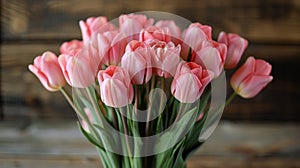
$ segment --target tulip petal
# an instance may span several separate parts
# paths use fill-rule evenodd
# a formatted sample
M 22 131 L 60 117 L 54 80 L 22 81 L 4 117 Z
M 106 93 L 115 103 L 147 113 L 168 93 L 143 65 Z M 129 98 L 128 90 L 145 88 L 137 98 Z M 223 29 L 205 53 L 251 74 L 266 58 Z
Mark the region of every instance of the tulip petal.
M 231 80 L 231 84 L 232 88 L 238 88 L 239 85 L 247 76 L 253 72 L 254 72 L 255 68 L 255 61 L 254 57 L 249 57 L 243 65 L 232 75 Z
M 239 85 L 238 90 L 239 95 L 245 98 L 251 98 L 257 95 L 266 85 L 272 81 L 273 77 L 271 76 L 251 76 Z

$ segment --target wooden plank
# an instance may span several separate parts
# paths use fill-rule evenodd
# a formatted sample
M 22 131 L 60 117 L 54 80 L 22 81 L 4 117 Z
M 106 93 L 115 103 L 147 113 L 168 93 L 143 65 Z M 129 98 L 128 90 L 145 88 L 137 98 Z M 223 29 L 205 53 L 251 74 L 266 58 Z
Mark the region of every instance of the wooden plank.
M 212 25 L 214 29 L 214 36 L 216 37 L 219 31 L 235 32 L 240 34 L 255 42 L 290 43 L 299 44 L 300 40 L 300 23 L 299 21 L 300 17 L 299 13 L 300 3 L 296 0 L 289 0 L 285 1 L 279 0 L 269 0 L 265 1 L 255 0 L 251 1 L 245 0 L 238 1 L 232 0 L 224 1 L 220 0 L 204 1 L 196 1 L 166 0 L 163 5 L 157 0 L 147 2 L 143 1 L 123 1 L 119 0 L 109 1 L 104 0 L 74 1 L 68 1 L 54 0 L 50 1 L 40 0 L 16 0 L 10 1 L 6 0 L 2 0 L 3 5 L 2 10 L 4 37 L 6 39 L 65 39 L 80 38 L 80 30 L 78 24 L 78 20 L 84 19 L 90 16 L 95 16 L 104 15 L 111 19 L 117 18 L 120 14 L 125 13 L 149 10 L 155 10 L 173 13 L 193 21 L 198 21 L 207 24 Z
M 210 156 L 203 156 L 199 157 L 191 157 L 191 159 L 187 161 L 187 168 L 197 168 L 201 167 L 208 168 L 219 168 L 224 166 L 232 168 L 291 168 L 299 168 L 300 163 L 299 159 L 289 158 L 275 158 L 253 159 L 247 159 L 247 160 L 236 158 L 227 158 L 215 156 L 216 157 Z M 80 168 L 84 167 L 93 168 L 101 168 L 100 162 L 95 158 L 72 158 L 68 157 L 64 158 L 60 157 L 58 158 L 54 158 L 47 156 L 36 159 L 35 157 L 34 159 L 26 157 L 15 157 L 12 159 L 4 157 L 4 159 L 0 158 L 1 168 L 30 168 L 34 167 L 53 168 L 53 167 L 58 168 Z
M 193 155 L 188 160 L 188 167 L 204 167 L 219 168 L 225 165 L 229 167 L 236 168 L 240 167 L 247 168 L 263 168 L 300 167 L 300 158 L 300 135 L 297 133 L 300 128 L 299 124 L 291 124 L 257 122 L 253 123 L 245 122 L 239 122 L 235 123 L 222 121 L 207 142 Z M 29 121 L 19 120 L 13 120 L 11 121 L 4 121 L 0 123 L 0 167 L 14 167 L 27 168 L 35 166 L 48 168 L 49 167 L 100 167 L 100 162 L 95 149 L 81 134 L 74 120 L 33 120 Z
M 201 167 L 208 168 L 218 168 L 226 166 L 226 167 L 235 168 L 284 168 L 282 167 L 291 168 L 298 168 L 300 167 L 300 163 L 299 159 L 287 158 L 274 158 L 254 159 L 241 159 L 238 157 L 234 158 L 212 157 L 207 156 L 209 157 L 203 156 L 205 157 L 193 157 L 188 163 L 187 167 L 192 168 L 197 168 Z

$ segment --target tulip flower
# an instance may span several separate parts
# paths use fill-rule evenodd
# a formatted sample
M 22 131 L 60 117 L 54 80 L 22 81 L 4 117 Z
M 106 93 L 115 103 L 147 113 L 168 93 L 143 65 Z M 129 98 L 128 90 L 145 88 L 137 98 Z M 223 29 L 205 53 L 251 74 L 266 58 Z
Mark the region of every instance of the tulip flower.
M 194 24 L 190 24 L 190 25 L 183 33 L 182 41 L 183 41 L 181 54 L 184 60 L 190 61 L 188 60 L 190 49 L 195 52 L 196 52 L 201 49 L 202 42 L 208 40 L 212 40 L 212 29 L 210 26 L 199 24 L 201 23 L 192 23 Z M 194 55 L 196 54 L 194 53 L 190 53 Z
M 141 41 L 145 41 L 151 39 L 155 39 L 166 42 L 170 42 L 171 41 L 171 37 L 169 31 L 168 33 L 168 29 L 164 29 L 166 30 L 153 26 L 151 26 L 146 29 L 141 30 L 140 34 L 139 35 L 139 40 Z
M 224 67 L 230 69 L 234 68 L 238 63 L 239 62 L 241 57 L 248 45 L 248 41 L 245 39 L 236 34 L 230 33 L 227 34 L 224 32 L 219 33 L 218 42 L 226 44 L 227 48 L 227 54 Z
M 108 106 L 116 108 L 125 106 L 132 102 L 134 94 L 129 74 L 125 69 L 117 66 L 110 66 L 104 70 L 100 70 L 98 74 L 98 79 L 100 87 L 100 95 L 103 102 Z
M 61 69 L 58 63 L 58 59 L 56 55 L 53 53 L 49 51 L 45 52 L 44 52 L 42 56 L 39 56 L 34 59 L 34 64 L 28 66 L 29 70 L 35 74 L 39 79 L 45 88 L 50 91 L 57 91 L 62 87 L 64 86 L 66 82 Z
M 129 73 L 131 80 L 133 84 L 142 84 L 147 83 L 150 79 L 152 75 L 151 58 L 151 53 L 150 48 L 143 42 L 141 42 L 134 40 L 130 42 L 129 42 L 126 48 L 125 54 L 123 56 L 121 62 L 121 67 L 125 68 Z
M 111 31 L 116 29 L 114 25 L 108 22 L 106 17 L 101 16 L 99 17 L 91 17 L 89 18 L 85 21 L 80 20 L 79 25 L 81 30 L 83 41 L 84 43 L 88 42 L 93 35 L 98 33 L 107 31 Z
M 178 66 L 177 70 L 172 83 L 171 86 L 171 92 L 174 96 L 178 100 L 183 103 L 192 103 L 199 99 L 208 83 L 212 80 L 213 76 L 213 73 L 203 68 L 199 65 L 193 62 L 181 62 Z
M 96 36 L 91 39 L 91 43 L 90 43 L 92 47 L 96 48 L 97 52 L 102 64 L 104 64 L 108 66 L 111 65 L 117 65 L 120 63 L 122 55 L 124 54 L 125 48 L 127 43 L 126 40 L 122 34 L 116 31 L 108 31 L 106 32 L 97 34 L 97 36 Z
M 180 54 L 181 46 L 179 45 L 175 46 L 175 44 L 171 42 L 168 43 L 154 39 L 150 40 L 148 40 L 144 43 L 147 43 L 150 47 L 152 51 L 151 51 L 153 54 L 151 58 L 152 60 L 153 73 L 159 76 L 167 78 L 174 76 L 178 64 L 180 60 Z
M 237 94 L 244 98 L 251 98 L 257 95 L 267 84 L 271 82 L 273 78 L 270 74 L 272 69 L 272 67 L 269 63 L 265 61 L 260 59 L 256 59 L 253 57 L 249 57 L 246 61 L 233 75 L 230 82 L 232 87 Z
M 177 40 L 178 41 L 181 37 L 181 29 L 176 25 L 175 21 L 171 20 L 161 20 L 157 22 L 156 22 L 155 26 L 162 29 L 170 35 L 172 40 L 175 44 L 178 44 L 174 42 Z
M 126 36 L 133 36 L 133 39 L 138 40 L 138 35 L 141 30 L 150 26 L 153 25 L 154 20 L 152 19 L 147 19 L 147 16 L 139 14 L 129 14 L 127 15 L 121 15 L 119 18 L 119 22 L 120 32 L 125 33 Z
M 65 42 L 60 46 L 60 50 L 61 54 L 76 55 L 79 50 L 83 47 L 83 45 L 82 41 L 77 40 L 73 40 L 69 42 Z
M 214 78 L 217 78 L 221 73 L 223 69 L 226 57 L 227 52 L 227 48 L 225 44 L 216 42 L 214 41 L 203 41 L 201 45 L 201 49 L 194 55 L 192 56 L 191 61 L 201 65 L 214 73 Z
M 99 59 L 98 59 L 92 56 L 94 55 L 89 54 L 89 52 L 88 48 L 83 48 L 74 56 L 66 54 L 63 54 L 59 56 L 58 61 L 60 66 L 63 71 L 63 75 L 64 75 L 66 80 L 70 86 L 74 87 L 83 88 L 87 87 L 93 84 L 95 80 L 98 69 L 99 63 Z

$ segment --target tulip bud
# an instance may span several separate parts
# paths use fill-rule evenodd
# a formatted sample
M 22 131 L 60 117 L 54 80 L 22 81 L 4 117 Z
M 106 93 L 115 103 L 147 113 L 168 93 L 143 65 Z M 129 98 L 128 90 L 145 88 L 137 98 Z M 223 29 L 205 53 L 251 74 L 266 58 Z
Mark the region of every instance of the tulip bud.
M 192 103 L 199 99 L 208 83 L 212 80 L 213 76 L 213 73 L 208 70 L 204 69 L 199 65 L 193 62 L 181 62 L 178 66 L 174 79 L 171 85 L 171 91 L 175 98 L 184 103 Z
M 212 40 L 212 29 L 210 26 L 199 24 L 201 23 L 193 23 L 183 32 L 183 36 L 182 40 L 183 40 L 181 55 L 183 59 L 188 61 L 189 54 L 195 55 L 195 53 L 193 52 L 197 52 L 201 47 L 203 41 Z M 190 54 L 190 50 L 192 51 Z
M 81 31 L 84 44 L 85 43 L 89 41 L 92 36 L 98 33 L 108 31 L 115 30 L 115 26 L 112 24 L 108 22 L 106 17 L 101 16 L 99 17 L 91 17 L 89 18 L 85 21 L 80 20 L 79 24 Z
M 175 44 L 171 42 L 165 43 L 167 42 L 160 41 L 156 39 L 151 39 L 153 40 L 148 40 L 144 43 L 147 43 L 150 47 L 152 51 L 151 52 L 153 53 L 151 57 L 152 61 L 153 73 L 159 76 L 167 78 L 174 76 L 178 64 L 180 60 L 180 54 L 181 46 L 179 45 L 175 46 Z
M 166 30 L 153 26 L 151 26 L 147 28 L 146 29 L 141 31 L 139 35 L 139 40 L 141 41 L 145 41 L 151 39 L 155 39 L 166 42 L 170 42 L 171 41 L 171 37 L 169 31 L 168 33 L 168 29 L 164 29 Z
M 201 45 L 201 49 L 191 58 L 191 62 L 192 61 L 198 64 L 199 64 L 214 73 L 214 78 L 217 78 L 221 73 L 223 69 L 226 57 L 227 49 L 226 45 L 224 44 L 213 41 L 203 41 Z
M 96 74 L 98 70 L 99 62 L 99 58 L 96 57 L 92 54 L 90 54 L 88 46 L 80 50 L 75 56 L 64 54 L 60 55 L 58 59 L 59 64 L 67 81 L 70 86 L 75 87 L 83 88 L 87 87 L 91 85 L 95 82 Z
M 101 59 L 101 63 L 108 66 L 111 65 L 117 65 L 120 63 L 122 55 L 124 54 L 125 48 L 127 43 L 126 38 L 124 38 L 122 34 L 116 31 L 107 31 L 107 32 L 96 34 L 98 35 L 91 38 L 91 42 L 90 44 L 96 49 L 98 53 L 98 57 Z
M 74 40 L 73 40 L 69 42 L 65 42 L 60 46 L 60 50 L 61 54 L 76 55 L 78 51 L 82 48 L 83 44 L 82 41 Z
M 176 44 L 178 44 L 178 43 L 174 41 L 179 41 L 179 40 L 181 37 L 181 29 L 176 25 L 175 21 L 171 20 L 161 20 L 157 22 L 156 22 L 155 26 L 157 26 L 157 27 L 162 29 L 170 35 L 172 40 L 170 40 Z
M 103 102 L 108 106 L 110 106 L 116 108 L 125 106 L 132 102 L 133 98 L 133 88 L 130 79 L 129 73 L 124 69 L 120 67 L 116 66 L 109 66 L 108 68 L 104 70 L 100 70 L 98 74 L 98 79 L 100 87 L 100 95 Z
M 150 49 L 145 43 L 134 40 L 127 44 L 125 55 L 123 55 L 121 63 L 121 67 L 125 68 L 129 73 L 131 80 L 133 84 L 142 84 L 147 83 L 150 79 L 152 75 L 151 58 L 151 53 Z
M 248 41 L 245 39 L 236 34 L 231 33 L 227 34 L 224 32 L 219 33 L 218 42 L 226 44 L 227 48 L 227 54 L 224 67 L 229 69 L 233 68 L 237 65 L 240 60 L 241 57 L 248 45 Z
M 124 33 L 126 36 L 130 36 L 134 38 L 132 39 L 138 40 L 138 35 L 141 30 L 150 26 L 153 25 L 154 20 L 152 19 L 147 19 L 147 16 L 139 14 L 130 14 L 126 15 L 121 15 L 119 18 L 119 22 L 120 32 Z
M 28 66 L 29 70 L 35 74 L 39 79 L 45 88 L 50 91 L 56 91 L 58 90 L 65 85 L 66 82 L 64 78 L 63 73 L 58 63 L 58 59 L 56 55 L 53 53 L 49 51 L 45 52 L 44 52 L 42 56 L 39 56 L 34 59 L 34 64 Z
M 235 92 L 244 98 L 251 98 L 257 95 L 267 84 L 271 82 L 273 78 L 270 74 L 272 69 L 272 66 L 267 62 L 263 60 L 259 59 L 254 59 L 254 57 L 250 57 L 246 60 L 245 64 L 240 67 L 233 75 L 231 79 L 231 85 Z

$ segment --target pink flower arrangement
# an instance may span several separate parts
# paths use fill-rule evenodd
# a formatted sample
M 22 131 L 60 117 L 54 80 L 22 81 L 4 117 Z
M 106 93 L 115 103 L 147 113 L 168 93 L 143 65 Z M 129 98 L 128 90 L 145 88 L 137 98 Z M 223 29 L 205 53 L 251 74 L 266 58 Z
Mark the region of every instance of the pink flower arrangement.
M 104 167 L 141 167 L 143 160 L 156 167 L 173 167 L 178 164 L 184 166 L 187 155 L 199 145 L 198 138 L 206 128 L 206 123 L 213 119 L 205 120 L 213 115 L 211 113 L 221 114 L 221 109 L 229 102 L 224 102 L 214 111 L 210 111 L 208 107 L 212 94 L 214 83 L 221 84 L 226 70 L 234 71 L 248 45 L 248 41 L 236 34 L 220 32 L 217 42 L 212 38 L 212 26 L 196 23 L 192 23 L 185 28 L 180 28 L 174 20 L 161 20 L 155 21 L 142 14 L 129 14 L 119 16 L 119 27 L 109 22 L 105 16 L 88 18 L 79 22 L 83 40 L 74 40 L 62 43 L 59 56 L 47 51 L 34 59 L 34 63 L 28 69 L 35 74 L 48 91 L 61 91 L 79 116 L 81 130 L 88 140 L 97 146 Z M 264 60 L 249 57 L 244 64 L 235 71 L 230 79 L 230 83 L 235 95 L 239 95 L 244 98 L 251 98 L 255 96 L 272 81 L 271 71 L 272 66 Z M 150 144 L 143 137 L 156 135 L 176 127 L 175 135 L 161 136 L 161 140 L 155 140 L 154 146 L 147 146 Z M 73 98 L 65 91 L 66 83 L 73 87 Z M 158 144 L 165 141 L 172 145 L 167 149 Z M 155 114 L 161 114 L 157 119 L 152 119 Z M 115 132 L 120 132 L 119 136 L 111 135 Z M 149 159 L 149 155 L 155 155 L 154 159 Z M 120 142 L 122 147 L 117 148 Z M 228 101 L 232 100 L 231 96 Z

